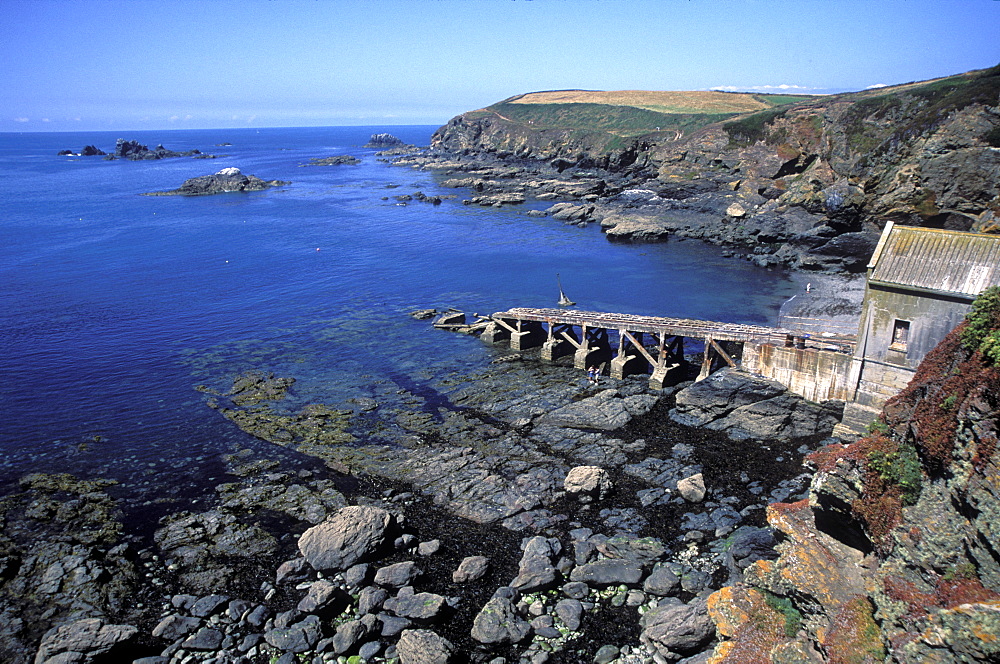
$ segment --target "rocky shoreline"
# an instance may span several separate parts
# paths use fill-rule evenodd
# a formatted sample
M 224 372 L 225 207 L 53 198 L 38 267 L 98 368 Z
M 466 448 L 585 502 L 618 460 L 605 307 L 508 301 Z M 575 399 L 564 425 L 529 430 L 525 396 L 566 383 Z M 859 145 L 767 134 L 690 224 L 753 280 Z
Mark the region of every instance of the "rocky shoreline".
M 825 421 L 806 435 L 790 422 L 768 442 L 675 424 L 675 419 L 732 420 L 737 404 L 724 405 L 733 386 L 764 401 L 781 396 L 765 381 L 735 374 L 673 393 L 651 393 L 638 378 L 590 386 L 579 371 L 502 353 L 486 371 L 445 381 L 435 391 L 359 396 L 347 409 L 317 404 L 289 413 L 281 404 L 295 380 L 261 371 L 240 375 L 226 391 L 203 387 L 209 405 L 253 435 L 323 461 L 293 473 L 261 454 L 239 449 L 225 459 L 230 480 L 215 487 L 215 499 L 136 528 L 111 483 L 56 475 L 23 478 L 20 492 L 4 498 L 0 598 L 7 623 L 0 633 L 0 656 L 13 663 L 139 661 L 145 664 L 176 662 L 581 662 L 704 661 L 716 640 L 706 603 L 709 593 L 736 579 L 754 559 L 773 557 L 774 538 L 762 519 L 766 503 L 802 495 L 808 480 L 799 463 L 829 432 Z
M 558 158 L 548 162 L 478 153 L 458 153 L 432 149 L 395 158 L 393 164 L 437 172 L 443 187 L 469 190 L 465 205 L 516 206 L 529 201 L 552 202 L 548 208 L 528 210 L 525 215 L 547 217 L 572 225 L 599 224 L 610 242 L 659 242 L 695 239 L 727 247 L 727 255 L 763 266 L 832 274 L 862 273 L 878 239 L 876 228 L 851 233 L 824 212 L 810 212 L 800 207 L 767 205 L 764 198 L 750 202 L 708 171 L 689 181 L 665 182 L 639 168 L 613 172 L 592 166 L 582 167 Z

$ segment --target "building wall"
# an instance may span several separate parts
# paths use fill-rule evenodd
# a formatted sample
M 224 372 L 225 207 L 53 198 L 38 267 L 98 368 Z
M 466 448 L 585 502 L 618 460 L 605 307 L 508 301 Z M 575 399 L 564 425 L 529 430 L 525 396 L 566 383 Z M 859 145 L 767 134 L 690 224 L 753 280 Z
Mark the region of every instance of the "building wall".
M 776 380 L 784 385 L 792 392 L 798 394 L 811 401 L 820 402 L 832 399 L 848 400 L 851 395 L 848 383 L 852 358 L 842 353 L 811 349 L 801 349 L 764 344 L 748 343 L 744 347 L 741 369 Z
M 867 323 L 868 331 L 866 335 L 862 329 L 859 339 L 858 355 L 881 362 L 915 369 L 926 354 L 931 350 L 956 326 L 963 320 L 971 305 L 967 300 L 926 293 L 917 293 L 869 284 L 861 319 L 863 325 Z M 905 351 L 892 348 L 894 326 L 897 320 L 909 321 L 910 325 Z

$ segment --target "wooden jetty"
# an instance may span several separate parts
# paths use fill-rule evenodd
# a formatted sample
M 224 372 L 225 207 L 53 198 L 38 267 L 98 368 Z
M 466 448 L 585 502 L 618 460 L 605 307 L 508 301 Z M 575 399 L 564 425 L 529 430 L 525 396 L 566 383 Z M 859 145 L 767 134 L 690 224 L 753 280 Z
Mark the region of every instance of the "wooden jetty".
M 513 308 L 507 311 L 492 314 L 481 337 L 486 343 L 497 344 L 509 341 L 511 350 L 523 350 L 540 346 L 542 359 L 548 362 L 572 353 L 575 367 L 582 369 L 608 364 L 611 377 L 620 378 L 628 374 L 650 373 L 650 385 L 658 389 L 683 379 L 688 370 L 684 357 L 684 338 L 699 340 L 704 344 L 705 353 L 698 379 L 706 378 L 715 367 L 724 364 L 736 366 L 733 356 L 747 342 L 803 347 L 806 340 L 788 329 L 698 320 L 547 308 Z

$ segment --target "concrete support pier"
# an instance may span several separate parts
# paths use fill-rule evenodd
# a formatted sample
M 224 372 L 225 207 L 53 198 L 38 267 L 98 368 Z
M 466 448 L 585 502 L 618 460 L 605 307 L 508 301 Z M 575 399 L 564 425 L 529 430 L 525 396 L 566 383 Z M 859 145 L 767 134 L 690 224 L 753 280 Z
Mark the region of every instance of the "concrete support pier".
M 610 361 L 612 357 L 612 349 L 608 337 L 608 331 L 603 328 L 588 328 L 584 325 L 581 330 L 582 340 L 574 354 L 574 368 L 586 370 L 594 366 L 600 366 Z
M 616 379 L 622 379 L 627 375 L 643 373 L 648 373 L 649 363 L 641 349 L 643 349 L 642 341 L 643 333 L 638 331 L 634 336 L 624 329 L 619 329 L 619 346 L 617 354 L 611 362 L 610 369 L 610 376 Z
M 510 348 L 513 350 L 521 351 L 542 345 L 547 337 L 546 332 L 541 322 L 519 319 L 516 326 L 516 330 L 510 333 Z
M 541 349 L 541 360 L 548 362 L 552 362 L 560 357 L 574 353 L 580 345 L 579 340 L 575 334 L 572 326 L 553 323 L 549 323 L 548 328 L 548 336 Z
M 512 328 L 502 324 L 498 321 L 494 320 L 487 325 L 480 337 L 483 342 L 492 345 L 496 345 L 510 340 Z

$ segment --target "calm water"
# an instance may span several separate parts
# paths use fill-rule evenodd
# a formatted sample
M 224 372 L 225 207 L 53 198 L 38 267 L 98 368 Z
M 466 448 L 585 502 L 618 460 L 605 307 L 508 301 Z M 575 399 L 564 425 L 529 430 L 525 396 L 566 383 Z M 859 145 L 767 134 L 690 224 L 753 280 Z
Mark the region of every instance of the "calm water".
M 476 339 L 438 331 L 405 315 L 415 308 L 452 306 L 485 314 L 515 306 L 553 306 L 557 296 L 555 274 L 580 308 L 752 323 L 773 323 L 780 303 L 793 291 L 785 276 L 721 257 L 718 249 L 691 241 L 642 246 L 610 244 L 596 227 L 582 229 L 522 215 L 531 205 L 500 210 L 463 206 L 458 198 L 439 205 L 399 205 L 390 197 L 419 190 L 427 194 L 464 194 L 438 187 L 430 173 L 388 166 L 362 146 L 373 132 L 388 131 L 409 142 L 426 146 L 434 127 L 334 127 L 318 128 L 0 135 L 0 486 L 33 469 L 117 477 L 127 486 L 175 489 L 219 472 L 218 453 L 255 443 L 207 407 L 195 385 L 221 386 L 241 369 L 261 368 L 298 378 L 292 400 L 341 403 L 350 396 L 376 394 L 392 384 L 420 386 L 445 373 L 486 363 L 490 352 Z M 291 180 L 292 186 L 264 192 L 192 198 L 140 196 L 145 192 L 177 188 L 186 179 L 230 166 L 266 179 Z M 93 144 L 111 153 L 118 136 L 176 150 L 199 149 L 220 158 L 132 162 L 55 156 L 58 151 Z M 362 158 L 360 166 L 300 167 L 311 158 L 349 153 Z

